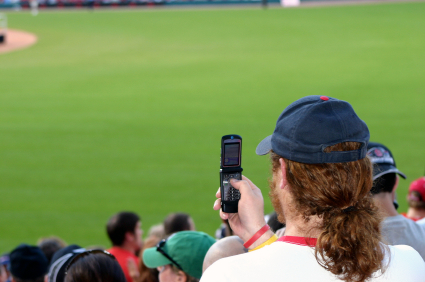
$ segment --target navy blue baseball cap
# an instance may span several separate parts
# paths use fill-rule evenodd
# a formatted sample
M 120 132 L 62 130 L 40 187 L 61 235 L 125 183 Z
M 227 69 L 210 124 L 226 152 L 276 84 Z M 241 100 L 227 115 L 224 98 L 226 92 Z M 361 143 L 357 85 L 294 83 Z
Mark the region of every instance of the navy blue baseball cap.
M 368 128 L 364 121 L 359 118 L 352 107 L 348 102 L 325 96 L 307 96 L 296 101 L 291 104 L 282 112 L 277 121 L 273 134 L 267 137 L 260 142 L 256 149 L 257 155 L 263 155 L 267 154 L 272 150 L 277 154 L 287 159 L 298 162 L 310 164 L 331 163 L 339 163 L 355 161 L 365 158 L 367 151 L 367 146 L 370 136 Z M 359 150 L 326 152 L 324 150 L 328 147 L 343 142 L 358 142 L 362 144 Z

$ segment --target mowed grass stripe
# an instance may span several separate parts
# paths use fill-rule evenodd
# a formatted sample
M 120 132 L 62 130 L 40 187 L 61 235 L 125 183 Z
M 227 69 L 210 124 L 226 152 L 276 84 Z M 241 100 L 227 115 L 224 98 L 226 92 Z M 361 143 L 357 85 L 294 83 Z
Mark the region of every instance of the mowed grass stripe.
M 287 104 L 304 95 L 327 95 L 349 101 L 370 127 L 372 140 L 381 141 L 392 149 L 400 169 L 409 176 L 409 181 L 400 182 L 399 196 L 400 210 L 406 210 L 405 196 L 409 182 L 423 173 L 425 148 L 423 105 L 425 101 L 424 73 L 425 55 L 425 3 L 263 10 L 197 10 L 61 12 L 40 13 L 36 18 L 26 13 L 9 13 L 9 27 L 29 31 L 38 35 L 40 41 L 31 48 L 0 56 L 0 178 L 2 233 L 0 240 L 0 251 L 7 251 L 21 242 L 35 243 L 38 237 L 55 234 L 69 242 L 84 245 L 109 245 L 103 226 L 111 214 L 119 210 L 134 210 L 142 216 L 144 229 L 161 221 L 169 212 L 182 211 L 192 214 L 198 229 L 212 234 L 220 223 L 217 213 L 212 210 L 218 179 L 220 136 L 234 132 L 243 136 L 243 165 L 245 174 L 260 186 L 266 199 L 266 212 L 272 211 L 267 195 L 268 158 L 255 156 L 255 147 L 262 138 L 272 133 L 277 116 Z

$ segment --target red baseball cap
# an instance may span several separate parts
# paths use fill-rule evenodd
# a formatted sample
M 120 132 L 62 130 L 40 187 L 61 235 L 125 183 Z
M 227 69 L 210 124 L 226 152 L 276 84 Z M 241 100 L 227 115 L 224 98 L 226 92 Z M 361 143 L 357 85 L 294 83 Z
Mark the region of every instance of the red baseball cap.
M 411 183 L 409 188 L 409 192 L 408 196 L 409 200 L 413 200 L 425 202 L 425 175 L 424 177 L 420 177 L 420 178 L 415 180 Z M 410 193 L 414 191 L 420 193 L 422 199 L 418 199 L 410 194 Z

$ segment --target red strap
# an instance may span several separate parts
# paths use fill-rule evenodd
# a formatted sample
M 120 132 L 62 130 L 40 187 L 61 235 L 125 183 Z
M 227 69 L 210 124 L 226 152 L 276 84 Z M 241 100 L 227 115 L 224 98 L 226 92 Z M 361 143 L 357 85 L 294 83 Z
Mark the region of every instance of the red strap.
M 270 226 L 267 224 L 266 224 L 249 239 L 243 246 L 247 249 L 256 241 L 265 233 L 270 229 Z

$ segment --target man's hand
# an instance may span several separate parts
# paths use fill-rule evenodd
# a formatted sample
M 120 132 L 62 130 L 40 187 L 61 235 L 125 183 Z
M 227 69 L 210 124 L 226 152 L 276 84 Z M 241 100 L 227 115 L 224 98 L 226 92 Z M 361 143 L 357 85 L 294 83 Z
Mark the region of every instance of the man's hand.
M 133 259 L 129 258 L 127 261 L 127 266 L 129 274 L 133 281 L 134 282 L 138 281 L 140 276 L 140 275 L 137 264 L 136 263 Z
M 241 197 L 238 204 L 238 213 L 224 213 L 221 209 L 221 195 L 220 188 L 216 194 L 217 199 L 214 204 L 214 210 L 220 210 L 220 217 L 223 219 L 228 219 L 231 227 L 235 234 L 241 238 L 245 242 L 251 238 L 254 234 L 266 224 L 264 217 L 264 202 L 261 190 L 246 177 L 242 175 L 242 180 L 231 179 L 231 185 L 240 191 Z

